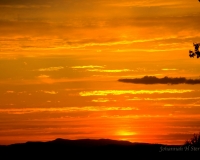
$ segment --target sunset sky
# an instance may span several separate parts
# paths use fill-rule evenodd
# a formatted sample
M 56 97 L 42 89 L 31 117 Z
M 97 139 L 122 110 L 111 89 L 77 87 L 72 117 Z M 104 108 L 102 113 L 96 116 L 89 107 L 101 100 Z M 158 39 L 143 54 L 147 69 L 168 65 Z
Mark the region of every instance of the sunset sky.
M 200 4 L 198 0 L 142 0 L 138 1 L 124 0 L 15 0 L 0 0 L 0 7 L 0 140 L 0 144 L 7 144 L 30 141 L 43 141 L 52 140 L 57 138 L 74 139 L 90 138 L 95 139 L 105 138 L 138 142 L 173 144 L 183 144 L 191 135 L 200 131 L 200 84 L 180 84 L 176 85 L 162 84 L 136 84 L 119 82 L 118 80 L 123 78 L 141 78 L 145 76 L 166 77 L 182 77 L 194 79 L 200 79 L 200 59 L 189 57 L 189 49 L 193 50 L 193 42 L 200 42 Z

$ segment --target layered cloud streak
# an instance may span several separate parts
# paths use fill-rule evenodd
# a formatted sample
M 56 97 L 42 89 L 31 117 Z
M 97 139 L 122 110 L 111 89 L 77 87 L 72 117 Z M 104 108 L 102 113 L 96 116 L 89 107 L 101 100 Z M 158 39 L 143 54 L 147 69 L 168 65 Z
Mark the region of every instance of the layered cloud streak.
M 145 76 L 142 78 L 126 79 L 119 79 L 118 81 L 127 83 L 144 84 L 200 84 L 200 79 L 187 79 L 184 77 L 179 77 L 173 78 L 165 76 L 164 78 L 158 78 L 154 76 Z

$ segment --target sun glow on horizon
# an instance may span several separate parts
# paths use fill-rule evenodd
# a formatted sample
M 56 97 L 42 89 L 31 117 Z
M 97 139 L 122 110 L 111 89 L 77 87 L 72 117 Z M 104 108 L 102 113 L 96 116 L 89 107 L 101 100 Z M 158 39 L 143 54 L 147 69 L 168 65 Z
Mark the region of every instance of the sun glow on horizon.
M 137 133 L 135 132 L 124 130 L 120 130 L 116 132 L 116 135 L 121 136 L 130 136 L 137 135 Z

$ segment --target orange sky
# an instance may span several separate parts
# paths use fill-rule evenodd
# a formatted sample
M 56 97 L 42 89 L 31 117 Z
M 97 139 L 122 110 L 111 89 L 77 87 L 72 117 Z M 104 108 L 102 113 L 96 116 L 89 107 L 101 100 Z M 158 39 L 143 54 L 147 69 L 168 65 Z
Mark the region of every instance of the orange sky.
M 185 0 L 180 1 L 176 0 L 163 1 L 159 0 L 143 0 L 139 1 L 119 0 L 111 0 L 107 1 L 99 0 L 87 0 L 83 1 L 73 0 L 66 1 L 62 0 L 0 0 L 0 98 L 0 144 L 6 144 L 31 140 L 51 140 L 57 138 L 67 138 L 71 139 L 84 138 L 100 138 L 123 139 L 141 142 L 176 144 L 181 144 L 194 133 L 199 132 L 200 117 L 199 108 L 200 104 L 199 85 L 188 85 L 184 84 L 176 85 L 161 85 L 129 84 L 118 82 L 119 78 L 129 78 L 142 77 L 146 75 L 160 77 L 168 76 L 173 77 L 199 78 L 199 58 L 189 58 L 188 50 L 193 48 L 193 42 L 200 42 L 199 18 L 200 14 L 200 3 L 196 0 L 191 1 Z
M 107 54 L 111 52 L 115 54 L 120 54 L 129 52 L 132 54 L 135 52 L 155 52 L 158 54 L 164 51 L 182 51 L 187 50 L 192 47 L 191 42 L 199 40 L 199 5 L 198 1 L 189 1 L 185 0 L 181 1 L 168 0 L 168 1 L 157 0 L 141 1 L 135 2 L 126 0 L 122 1 L 108 1 L 98 0 L 94 1 L 88 0 L 82 2 L 74 0 L 73 1 L 55 0 L 28 1 L 22 0 L 17 1 L 13 0 L 0 2 L 1 9 L 0 16 L 1 29 L 0 42 L 1 48 L 0 52 L 2 57 L 9 55 L 19 55 L 28 56 L 60 54 L 62 55 L 87 54 Z

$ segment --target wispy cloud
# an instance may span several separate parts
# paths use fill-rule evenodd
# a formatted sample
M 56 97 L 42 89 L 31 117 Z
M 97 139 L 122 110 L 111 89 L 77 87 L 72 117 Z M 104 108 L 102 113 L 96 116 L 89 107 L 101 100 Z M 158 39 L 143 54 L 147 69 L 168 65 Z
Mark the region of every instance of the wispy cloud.
M 47 71 L 57 71 L 65 68 L 61 66 L 58 67 L 55 67 L 43 68 L 36 70 L 38 71 L 42 71 L 40 72 Z
M 47 75 L 43 75 L 43 74 L 37 77 L 40 78 L 49 78 L 49 76 Z
M 97 46 L 111 46 L 126 45 L 130 45 L 136 43 L 136 44 L 138 43 L 153 42 L 167 40 L 175 39 L 178 37 L 174 35 L 173 36 L 159 37 L 152 38 L 148 38 L 142 39 L 143 38 L 138 39 L 123 40 L 117 39 L 104 42 L 103 42 L 99 40 L 98 41 L 94 39 L 90 39 L 89 41 L 87 40 L 83 41 L 79 41 L 75 42 L 76 43 L 71 42 L 69 47 L 72 48 L 81 48 Z
M 6 93 L 14 93 L 14 91 L 13 91 L 9 90 L 11 91 L 6 91 Z
M 40 91 L 48 94 L 57 94 L 59 92 L 51 91 L 44 91 L 42 90 Z
M 131 107 L 111 106 L 110 107 L 106 106 L 86 106 L 84 107 L 73 107 L 53 108 L 20 108 L 4 109 L 0 109 L 0 113 L 15 114 L 25 114 L 39 112 L 76 112 L 93 111 L 113 111 L 128 110 L 126 111 L 135 110 L 139 110 L 139 109 L 135 107 Z M 50 103 L 52 101 L 46 101 Z
M 172 69 L 168 68 L 164 68 L 160 70 L 167 71 L 175 71 L 179 69 L 171 68 Z
M 145 98 L 133 97 L 135 98 L 130 98 L 126 100 L 134 101 L 138 101 L 138 100 L 142 101 L 146 100 L 144 101 L 162 101 L 177 100 L 200 100 L 200 97 L 169 97 L 165 98 L 167 97 L 163 98 L 165 97 L 161 98 Z
M 119 72 L 129 72 L 133 70 L 128 69 L 112 69 L 108 70 L 100 69 L 87 69 L 87 71 L 94 72 L 114 72 L 112 73 Z
M 176 1 L 158 1 L 160 0 L 154 1 L 148 1 L 143 0 L 139 1 L 131 1 L 115 2 L 109 4 L 108 2 L 108 5 L 122 7 L 159 7 L 168 6 L 181 5 L 181 3 Z
M 89 65 L 85 66 L 73 66 L 69 68 L 78 69 L 90 69 L 93 68 L 91 69 L 96 68 L 105 68 L 105 66 L 92 65 Z
M 127 83 L 144 84 L 159 84 L 157 83 L 162 84 L 200 84 L 200 79 L 186 79 L 185 77 L 175 78 L 167 77 L 167 76 L 163 78 L 158 78 L 154 76 L 145 76 L 142 78 L 126 79 L 119 79 L 118 81 Z
M 96 99 L 93 99 L 92 102 L 97 102 L 97 103 L 101 102 L 105 103 L 103 102 L 116 102 L 116 100 L 112 100 L 107 98 L 100 98 Z
M 186 90 L 182 89 L 184 90 L 172 89 L 167 89 L 165 90 L 106 90 L 90 91 L 84 91 L 79 93 L 81 97 L 82 96 L 99 96 L 116 95 L 131 94 L 135 95 L 136 94 L 155 94 L 155 93 L 159 94 L 170 93 L 170 94 L 177 93 L 183 93 L 192 92 L 195 90 Z
M 168 107 L 175 106 L 173 104 L 164 104 L 164 107 Z
M 110 52 L 150 52 L 173 51 L 184 50 L 188 49 L 189 43 L 187 45 L 186 41 L 191 40 L 198 39 L 199 33 L 197 28 L 195 33 L 194 30 L 189 30 L 185 33 L 181 32 L 181 31 L 177 33 L 176 31 L 183 22 L 179 18 L 174 18 L 181 22 L 178 24 L 174 24 L 173 29 L 175 31 L 167 31 L 170 27 L 171 22 L 176 20 L 166 19 L 168 27 L 164 26 L 161 26 L 162 22 L 161 19 L 155 19 L 155 18 L 151 21 L 148 19 L 142 18 L 144 19 L 132 20 L 131 22 L 127 20 L 127 22 L 118 24 L 112 24 L 116 22 L 109 22 L 109 26 L 104 35 L 100 36 L 103 38 L 97 38 L 91 35 L 97 35 L 91 30 L 90 38 L 83 38 L 83 36 L 87 36 L 84 31 L 88 26 L 84 26 L 80 27 L 74 25 L 80 22 L 78 22 L 73 25 L 69 24 L 64 25 L 64 24 L 57 26 L 56 23 L 38 22 L 37 23 L 29 22 L 8 21 L 9 22 L 0 21 L 0 25 L 4 26 L 0 30 L 4 34 L 0 36 L 1 51 L 8 51 L 16 51 L 21 53 L 19 54 L 24 54 L 28 51 L 35 55 L 41 55 L 46 53 L 46 51 L 51 51 L 51 54 L 64 54 L 60 52 L 60 50 L 65 51 L 73 50 L 74 55 L 77 50 L 85 51 L 93 51 L 92 53 L 96 52 L 96 50 L 101 49 L 103 53 L 106 50 Z M 126 27 L 131 25 L 132 30 L 136 30 L 140 27 L 141 32 L 148 34 L 134 35 L 132 33 L 126 38 L 121 37 L 116 29 L 111 29 L 117 25 L 120 25 L 119 29 L 122 33 L 126 32 L 126 28 L 130 29 L 130 27 Z M 65 31 L 62 29 L 72 30 L 72 28 L 79 28 L 79 32 L 83 32 L 80 39 L 74 39 L 73 35 L 75 31 L 71 32 L 67 35 L 63 35 L 63 38 L 52 38 L 57 35 L 61 37 L 61 33 Z M 162 35 L 155 31 L 150 35 L 149 31 L 142 26 L 149 26 L 149 30 L 151 30 L 155 27 L 151 24 L 157 25 L 161 28 L 166 31 L 166 35 Z M 196 19 L 192 20 L 187 18 L 184 26 L 191 23 L 191 26 L 198 26 Z M 108 32 L 112 32 L 112 38 L 107 39 L 105 34 Z M 12 32 L 13 38 L 8 38 L 11 34 L 7 28 L 14 31 Z M 38 35 L 32 35 L 34 30 L 37 30 Z M 34 38 L 28 38 L 24 35 L 28 35 Z M 189 35 L 193 35 L 193 37 L 188 38 Z M 93 28 L 98 28 L 98 23 L 97 25 Z M 19 26 L 23 26 L 23 31 Z M 70 52 L 66 52 L 65 54 L 70 54 Z M 76 52 L 76 54 L 80 54 L 80 52 Z M 102 30 L 99 27 L 99 32 Z M 16 26 L 15 29 L 11 27 Z M 141 47 L 145 45 L 147 47 Z M 43 51 L 44 53 L 38 52 Z M 127 26 L 122 26 L 126 24 Z M 32 30 L 28 29 L 32 28 Z

